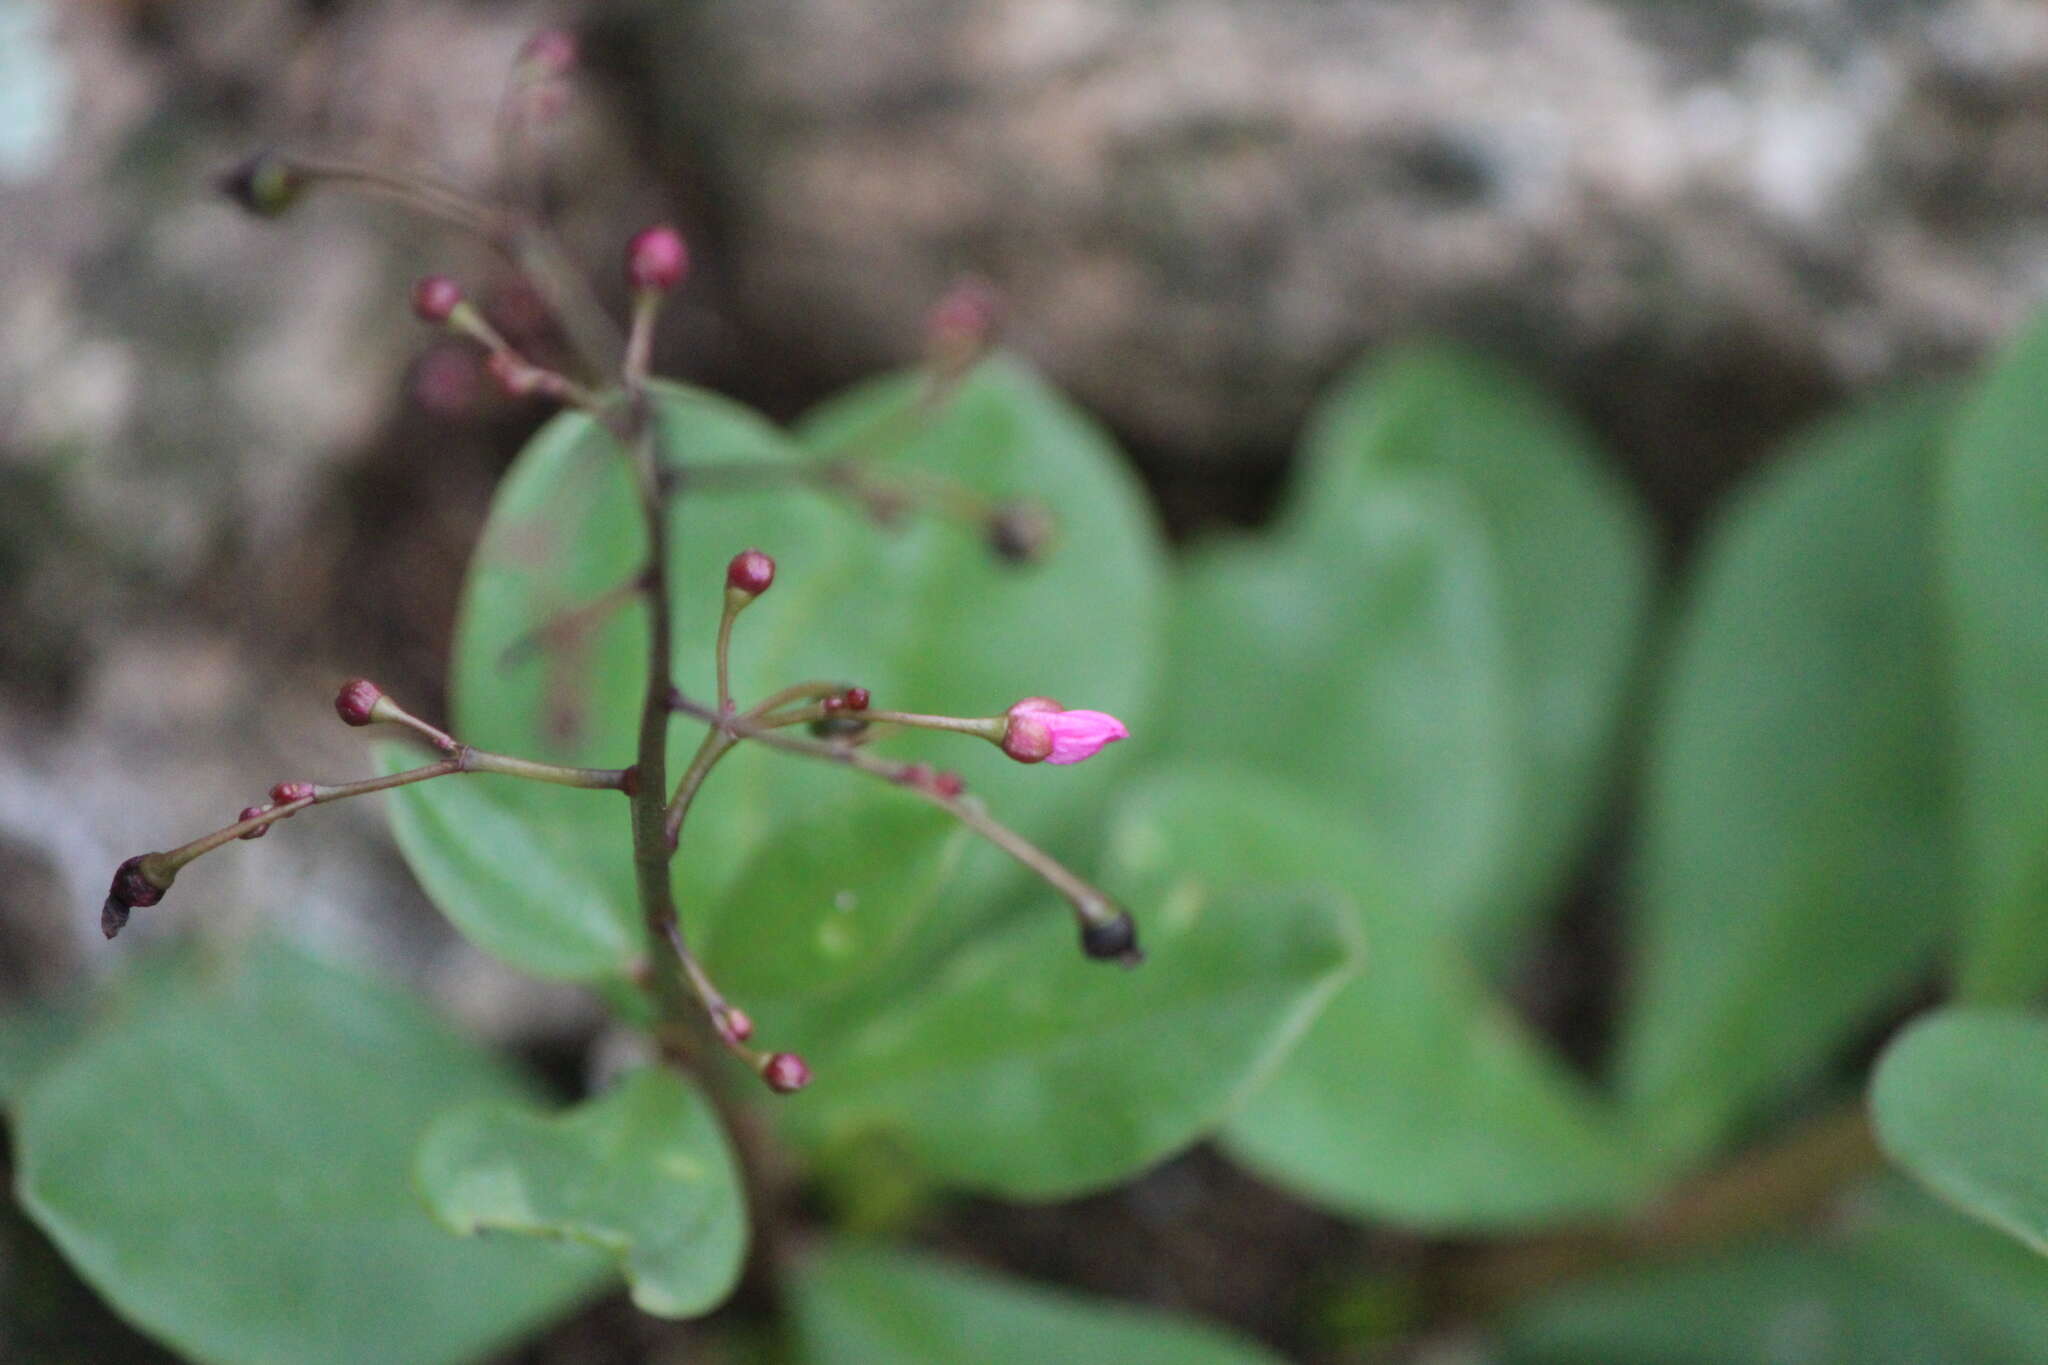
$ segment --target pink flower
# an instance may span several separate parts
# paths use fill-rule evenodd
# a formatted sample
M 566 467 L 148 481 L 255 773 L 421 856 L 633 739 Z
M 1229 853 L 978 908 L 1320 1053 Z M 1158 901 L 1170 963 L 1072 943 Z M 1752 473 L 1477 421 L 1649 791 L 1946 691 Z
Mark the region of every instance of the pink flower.
M 1033 697 L 1020 701 L 1008 710 L 1009 723 L 1001 744 L 1006 754 L 1021 762 L 1077 763 L 1093 756 L 1108 744 L 1128 737 L 1128 729 L 1114 716 L 1095 710 L 1066 710 L 1050 699 Z

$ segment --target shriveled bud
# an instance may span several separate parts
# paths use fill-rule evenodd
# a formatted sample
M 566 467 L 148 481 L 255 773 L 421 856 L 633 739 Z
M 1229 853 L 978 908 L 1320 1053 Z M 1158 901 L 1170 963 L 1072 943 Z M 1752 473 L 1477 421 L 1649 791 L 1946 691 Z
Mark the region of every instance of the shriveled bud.
M 804 1088 L 811 1080 L 811 1071 L 799 1055 L 791 1053 L 775 1053 L 766 1057 L 761 1064 L 761 1074 L 768 1087 L 778 1093 L 789 1094 Z
M 728 588 L 752 598 L 764 593 L 773 583 L 776 567 L 775 562 L 771 557 L 757 549 L 749 549 L 734 556 L 729 563 L 726 577 Z
M 160 853 L 133 856 L 123 862 L 115 873 L 102 909 L 101 929 L 105 937 L 111 940 L 127 925 L 132 908 L 153 906 L 159 902 L 174 880 L 176 871 L 163 867 Z
M 265 813 L 265 807 L 253 806 L 242 809 L 237 818 L 239 822 L 247 821 Z M 254 840 L 262 837 L 269 832 L 269 825 L 264 825 L 238 837 L 244 840 Z
M 644 229 L 632 238 L 627 250 L 627 275 L 630 284 L 637 290 L 665 293 L 674 289 L 686 276 L 689 264 L 687 249 L 679 232 L 671 225 L 661 224 Z
M 445 275 L 428 275 L 416 280 L 411 291 L 411 303 L 414 312 L 421 320 L 434 325 L 444 325 L 464 300 L 462 290 L 455 280 Z
M 1138 949 L 1135 922 L 1127 911 L 1119 911 L 1114 917 L 1106 920 L 1084 922 L 1080 934 L 1084 954 L 1093 959 L 1118 961 L 1132 967 L 1142 961 L 1143 953 Z
M 1029 501 L 1013 501 L 1000 504 L 991 512 L 985 525 L 985 532 L 990 548 L 1003 562 L 1020 565 L 1032 563 L 1040 558 L 1049 544 L 1056 528 L 1052 516 L 1042 507 Z
M 274 152 L 267 150 L 256 154 L 217 177 L 216 187 L 250 214 L 266 218 L 279 216 L 294 204 L 307 185 L 306 177 L 286 159 Z
M 358 678 L 345 683 L 337 694 L 334 705 L 340 720 L 353 727 L 365 727 L 378 720 L 377 706 L 386 696 L 374 682 Z
M 269 794 L 272 802 L 277 806 L 310 799 L 315 795 L 315 789 L 312 783 L 301 781 L 281 781 L 271 788 Z

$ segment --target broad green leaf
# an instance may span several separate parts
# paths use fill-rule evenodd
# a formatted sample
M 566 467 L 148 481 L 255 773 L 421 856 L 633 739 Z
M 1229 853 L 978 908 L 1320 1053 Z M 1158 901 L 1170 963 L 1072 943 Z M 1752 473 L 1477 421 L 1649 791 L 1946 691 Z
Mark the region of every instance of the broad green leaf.
M 1969 894 L 1968 919 L 1958 967 L 1964 997 L 1995 1003 L 2024 1002 L 2048 983 L 2048 315 L 2044 317 L 1998 364 L 1963 407 L 1942 467 L 1941 534 L 1960 764 L 1959 789 Z
M 1443 1230 L 1521 1226 L 1624 1209 L 1645 1193 L 1645 1174 L 1610 1113 L 1490 989 L 1458 943 L 1415 922 L 1410 905 L 1339 814 L 1283 785 L 1247 776 L 1181 772 L 1159 776 L 1131 793 L 1113 837 L 1109 881 L 1174 897 L 1194 888 L 1225 898 L 1241 887 L 1292 883 L 1338 891 L 1354 912 L 1367 946 L 1365 969 L 1343 987 L 1274 1074 L 1225 1130 L 1229 1150 L 1260 1173 L 1322 1206 L 1357 1216 Z
M 1712 538 L 1679 631 L 1652 743 L 1639 850 L 1642 912 L 1620 1067 L 1624 1090 L 1655 1142 L 1680 1162 L 1717 1139 L 1736 1119 L 1815 1067 L 1922 969 L 1953 902 L 1942 666 L 1932 556 L 1932 464 L 1946 403 L 1924 396 L 1880 404 L 1823 426 L 1744 495 Z
M 631 1073 L 607 1092 L 557 1117 L 498 1103 L 445 1112 L 430 1125 L 417 1156 L 419 1185 L 436 1217 L 463 1237 L 486 1231 L 564 1238 L 593 1245 L 615 1257 L 641 1310 L 666 1317 L 696 1316 L 712 1309 L 730 1293 L 742 1266 L 747 1229 L 738 1173 L 715 1112 L 690 1082 L 671 1072 L 648 1069 Z
M 1190 1321 L 960 1270 L 930 1259 L 845 1247 L 812 1258 L 793 1284 L 796 1332 L 802 1365 L 894 1365 L 911 1360 L 923 1365 L 1040 1365 L 1047 1361 L 1115 1362 L 1119 1365 L 1277 1365 L 1277 1358 L 1262 1349 Z
M 560 787 L 487 774 L 464 774 L 401 787 L 390 793 L 392 823 L 402 852 L 431 898 L 462 933 L 487 951 L 539 977 L 593 981 L 618 975 L 645 949 L 635 896 L 628 804 L 616 793 Z M 387 743 L 376 751 L 381 772 L 395 773 L 427 762 L 417 750 Z
M 949 815 L 921 802 L 900 800 L 884 804 L 863 804 L 852 816 L 836 811 L 781 830 L 747 862 L 716 906 L 692 930 L 693 943 L 724 992 L 755 1007 L 771 997 L 836 995 L 887 964 L 893 953 L 914 937 L 921 921 L 933 910 L 957 860 L 967 833 Z
M 1655 1361 L 1678 1365 L 1919 1365 L 2027 1365 L 2048 1360 L 2048 1262 L 1905 1191 L 1883 1186 L 1864 1195 L 1841 1222 L 1805 1243 L 1782 1239 L 1670 1265 L 1614 1272 L 1563 1289 L 1516 1312 L 1510 1319 L 1502 1365 L 1581 1365 L 1589 1361 Z
M 804 679 L 860 681 L 884 707 L 990 715 L 1024 694 L 1043 693 L 1123 715 L 1138 733 L 1156 662 L 1161 562 L 1156 533 L 1132 477 L 1095 427 L 1010 361 L 984 364 L 917 437 L 877 463 L 944 473 L 991 494 L 1027 493 L 1047 504 L 1062 530 L 1047 561 L 1021 569 L 996 562 L 978 528 L 917 512 L 895 530 L 878 530 L 841 499 L 795 483 L 746 492 L 685 491 L 669 516 L 678 681 L 696 696 L 713 694 L 713 644 L 727 559 L 752 545 L 778 557 L 776 585 L 739 621 L 732 650 L 736 693 L 744 700 Z M 590 419 L 569 414 L 548 425 L 520 458 L 496 501 L 465 594 L 453 673 L 457 733 L 478 746 L 573 763 L 620 767 L 631 760 L 644 672 L 645 609 L 630 601 L 583 638 L 518 649 L 539 625 L 628 581 L 643 559 L 644 536 L 618 450 Z M 879 827 L 912 798 L 849 772 L 743 746 L 714 772 L 686 826 L 675 878 L 687 925 L 703 924 L 765 841 L 810 821 Z M 965 771 L 972 787 L 1033 835 L 1054 842 L 1108 795 L 1126 758 L 1117 750 L 1080 770 L 1023 770 L 978 740 L 910 734 L 884 744 Z M 658 408 L 664 463 L 791 462 L 805 452 L 745 409 L 684 388 L 662 386 Z M 550 848 L 599 849 L 624 837 L 614 805 L 543 790 L 520 798 L 508 815 L 544 822 Z M 805 442 L 821 450 L 914 400 L 915 382 L 904 378 L 858 389 L 806 423 Z M 1015 893 L 1016 873 L 1001 857 L 977 847 L 952 898 L 974 908 Z M 605 851 L 578 883 L 622 928 L 635 922 L 625 861 Z M 814 855 L 807 903 L 861 878 L 874 850 L 840 840 L 853 865 Z M 700 731 L 678 719 L 670 770 L 679 773 Z M 423 807 L 444 799 L 430 784 L 411 800 Z M 460 923 L 459 892 L 435 888 Z M 603 955 L 591 944 L 579 966 Z
M 1961 1209 L 2048 1254 L 2048 1020 L 2029 1015 L 1981 1009 L 1949 1009 L 1917 1021 L 1888 1048 L 1873 1078 L 1871 1102 L 1881 1144 L 1896 1162 Z
M 464 1243 L 435 1226 L 410 1185 L 412 1150 L 434 1111 L 451 1102 L 511 1099 L 523 1093 L 513 1077 L 402 994 L 266 944 L 225 975 L 192 975 L 143 1001 L 122 1029 L 97 1032 L 36 1081 L 17 1106 L 18 1195 L 80 1273 L 127 1319 L 185 1353 L 211 1362 L 465 1362 L 518 1337 L 568 1308 L 604 1282 L 604 1260 L 584 1249 L 523 1243 Z
M 1191 888 L 1187 894 L 1138 902 L 1145 962 L 1132 971 L 1085 958 L 1078 949 L 1071 915 L 1049 898 L 1011 926 L 985 932 L 899 990 L 894 983 L 838 1013 L 765 1017 L 758 1036 L 801 1048 L 817 1075 L 809 1089 L 778 1108 L 803 1139 L 826 1144 L 889 1135 L 939 1181 L 1021 1199 L 1057 1199 L 1115 1184 L 1192 1143 L 1218 1124 L 1274 1067 L 1352 969 L 1356 949 L 1351 925 L 1327 895 L 1242 887 L 1223 897 Z
M 1170 739 L 1178 753 L 1231 760 L 1285 778 L 1354 813 L 1360 832 L 1420 898 L 1417 913 L 1494 944 L 1528 921 L 1561 876 L 1597 802 L 1642 631 L 1651 576 L 1642 517 L 1581 432 L 1537 393 L 1481 361 L 1448 350 L 1415 350 L 1364 369 L 1343 382 L 1310 427 L 1305 474 L 1270 536 L 1196 554 L 1179 584 L 1170 643 Z

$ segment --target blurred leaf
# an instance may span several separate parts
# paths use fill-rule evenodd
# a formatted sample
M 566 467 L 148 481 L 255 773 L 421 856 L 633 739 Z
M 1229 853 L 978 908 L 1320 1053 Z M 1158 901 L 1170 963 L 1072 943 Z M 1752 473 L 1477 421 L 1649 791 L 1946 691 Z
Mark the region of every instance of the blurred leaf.
M 799 1043 L 818 1076 L 809 1089 L 777 1108 L 809 1141 L 835 1143 L 891 1135 L 931 1174 L 945 1182 L 1019 1199 L 1058 1199 L 1112 1185 L 1188 1146 L 1221 1121 L 1280 1060 L 1352 968 L 1356 948 L 1349 920 L 1323 894 L 1244 888 L 1217 897 L 1193 889 L 1170 900 L 1140 902 L 1144 964 L 1129 972 L 1080 954 L 1071 915 L 1049 903 L 1005 929 L 989 931 L 926 970 L 912 988 L 891 983 L 838 1013 L 763 1020 L 761 1034 Z
M 436 1227 L 409 1186 L 411 1150 L 435 1109 L 450 1102 L 518 1097 L 522 1087 L 487 1056 L 455 1036 L 407 996 L 266 944 L 226 978 L 185 977 L 143 1001 L 125 1027 L 91 1036 L 34 1083 L 17 1108 L 18 1191 L 26 1209 L 81 1273 L 128 1319 L 184 1352 L 213 1362 L 467 1361 L 563 1312 L 604 1281 L 603 1259 L 580 1249 L 519 1243 L 465 1244 Z
M 1964 406 L 1943 463 L 1941 541 L 1951 622 L 1963 837 L 1968 854 L 1969 920 L 1959 955 L 1960 988 L 1967 998 L 1997 1003 L 2022 1002 L 2048 984 L 2048 315 L 2004 356 Z
M 1663 1365 L 1920 1365 L 2021 1365 L 2048 1360 L 2048 1263 L 1905 1192 L 1881 1187 L 1843 1229 L 1810 1242 L 1777 1241 L 1685 1262 L 1613 1273 L 1566 1288 L 1517 1312 L 1510 1321 L 1503 1365 L 1579 1365 L 1595 1361 L 1656 1361 Z
M 1277 1358 L 1255 1346 L 1186 1320 L 962 1271 L 932 1260 L 842 1247 L 813 1258 L 794 1282 L 795 1324 L 803 1365 L 894 1365 L 911 1360 L 923 1365 L 1040 1365 L 1045 1361 L 1115 1362 L 1119 1365 L 1277 1365 Z
M 1990 1010 L 1949 1009 L 1919 1020 L 1890 1045 L 1873 1077 L 1871 1101 L 1880 1141 L 1893 1159 L 1959 1208 L 2017 1237 L 2037 1251 L 2048 1252 L 2048 1102 L 2048 1019 Z
M 1675 646 L 1652 747 L 1639 852 L 1643 909 L 1620 1067 L 1625 1092 L 1656 1145 L 1680 1162 L 1716 1140 L 1733 1121 L 1836 1050 L 1923 967 L 1952 903 L 1943 683 L 1932 561 L 1932 460 L 1946 404 L 1922 397 L 1879 404 L 1822 427 L 1744 495 L 1709 543 Z
M 1293 883 L 1332 889 L 1356 916 L 1367 945 L 1366 968 L 1342 990 L 1227 1130 L 1229 1149 L 1259 1172 L 1318 1204 L 1352 1215 L 1441 1230 L 1517 1227 L 1623 1209 L 1645 1194 L 1645 1171 L 1624 1143 L 1613 1116 L 1488 988 L 1459 945 L 1419 924 L 1338 812 L 1267 779 L 1180 772 L 1156 777 L 1129 795 L 1113 839 L 1110 881 L 1134 889 L 1155 888 L 1141 905 L 1197 893 L 1228 900 L 1248 885 Z
M 736 691 L 745 699 L 805 678 L 861 681 L 882 705 L 990 715 L 1024 694 L 1048 692 L 1123 715 L 1138 730 L 1155 663 L 1161 550 L 1135 483 L 1097 429 L 1015 364 L 995 360 L 979 369 L 923 432 L 884 462 L 945 471 L 979 488 L 1040 496 L 1059 520 L 1060 540 L 1047 563 L 1020 569 L 995 562 L 978 529 L 920 513 L 885 534 L 840 500 L 800 486 L 683 495 L 670 515 L 678 681 L 696 696 L 712 695 L 715 632 L 727 559 L 751 544 L 778 556 L 776 585 L 738 626 L 732 654 Z M 626 583 L 641 565 L 644 539 L 620 453 L 590 419 L 570 414 L 550 423 L 530 444 L 500 491 L 467 585 L 453 671 L 457 734 L 480 747 L 603 767 L 630 763 L 644 677 L 645 609 L 629 601 L 580 638 L 521 649 L 537 627 Z M 678 897 L 691 930 L 731 911 L 719 901 L 759 850 L 792 828 L 888 828 L 914 799 L 861 776 L 744 746 L 721 764 L 691 815 L 676 868 Z M 513 879 L 535 870 L 573 878 L 582 900 L 554 881 L 516 928 L 500 927 L 495 952 L 520 939 L 524 966 L 552 953 L 552 975 L 584 975 L 610 952 L 603 927 L 635 925 L 624 815 L 603 795 L 534 787 L 502 797 L 498 824 L 531 830 L 549 869 L 491 848 Z M 1078 771 L 1025 770 L 976 740 L 911 735 L 895 742 L 946 763 L 956 753 L 977 791 L 1035 836 L 1051 840 L 1106 797 L 1124 760 L 1113 753 Z M 804 453 L 746 409 L 688 389 L 660 387 L 662 456 L 667 463 L 790 462 Z M 875 847 L 858 839 L 812 840 L 805 887 L 786 877 L 777 889 L 812 907 L 873 876 Z M 478 866 L 436 865 L 419 830 L 405 844 L 449 915 L 487 944 L 481 924 L 495 896 Z M 820 448 L 914 400 L 916 382 L 908 377 L 859 388 L 805 424 L 806 441 Z M 979 909 L 1019 882 L 1014 867 L 977 847 L 948 905 Z M 534 927 L 550 916 L 586 925 L 582 943 L 534 948 Z M 428 783 L 404 801 L 401 830 L 456 794 Z M 728 968 L 746 974 L 746 945 L 772 952 L 777 944 L 721 931 Z M 697 740 L 695 723 L 678 722 L 671 762 L 677 772 Z M 565 856 L 589 852 L 587 872 Z
M 1429 348 L 1373 364 L 1345 381 L 1317 415 L 1307 441 L 1308 468 L 1272 536 L 1193 556 L 1176 602 L 1169 677 L 1171 736 L 1181 753 L 1230 759 L 1293 781 L 1359 815 L 1362 834 L 1421 899 L 1414 914 L 1496 943 L 1532 917 L 1561 876 L 1598 801 L 1643 625 L 1650 581 L 1646 532 L 1639 513 L 1585 436 L 1538 393 L 1477 358 Z
M 560 1237 L 593 1245 L 616 1257 L 641 1310 L 666 1317 L 688 1317 L 710 1311 L 730 1293 L 740 1274 L 748 1231 L 738 1175 L 716 1114 L 690 1083 L 672 1072 L 646 1069 L 630 1074 L 604 1094 L 553 1118 L 502 1103 L 446 1112 L 431 1124 L 418 1152 L 417 1175 L 434 1215 L 461 1236 L 498 1231 Z
M 36 1078 L 84 1033 L 89 1023 L 89 1001 L 81 994 L 27 1004 L 0 1015 L 0 1107 L 11 1106 Z
M 644 949 L 645 940 L 636 903 L 628 810 L 619 794 L 559 787 L 486 774 L 467 774 L 401 787 L 390 792 L 392 824 L 401 849 L 429 896 L 458 929 L 484 950 L 535 975 L 554 979 L 593 980 L 619 975 Z M 379 771 L 392 774 L 427 762 L 420 752 L 397 743 L 377 746 Z M 600 825 L 588 817 L 608 816 Z

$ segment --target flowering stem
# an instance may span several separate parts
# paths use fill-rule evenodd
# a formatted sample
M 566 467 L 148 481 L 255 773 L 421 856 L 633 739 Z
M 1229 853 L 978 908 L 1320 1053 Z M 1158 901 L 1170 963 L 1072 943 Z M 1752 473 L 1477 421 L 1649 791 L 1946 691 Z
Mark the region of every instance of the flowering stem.
M 920 714 L 869 708 L 857 714 L 859 718 L 870 722 L 894 724 L 923 729 L 948 731 L 972 735 L 1000 744 L 1008 727 L 1008 717 L 968 718 Z
M 679 841 L 681 828 L 696 794 L 714 766 L 737 742 L 725 731 L 715 728 L 709 731 L 680 780 L 666 810 L 665 822 L 666 838 L 672 850 Z

